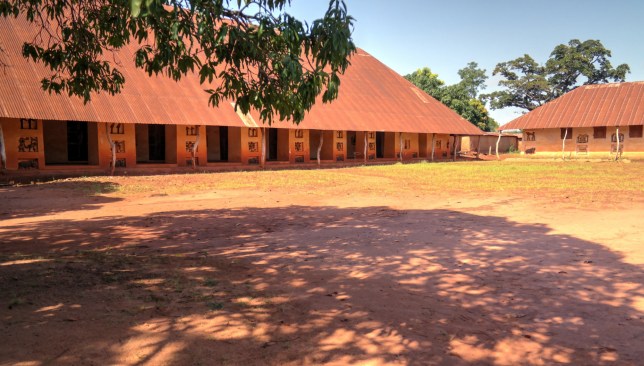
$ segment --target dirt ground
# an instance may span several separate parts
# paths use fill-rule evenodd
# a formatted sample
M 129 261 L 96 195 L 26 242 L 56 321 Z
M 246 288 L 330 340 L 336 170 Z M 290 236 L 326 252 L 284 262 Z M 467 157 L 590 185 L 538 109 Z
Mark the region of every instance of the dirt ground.
M 72 180 L 0 189 L 0 365 L 300 365 L 316 364 L 485 365 L 598 364 L 641 365 L 644 358 L 644 196 L 631 194 L 579 199 L 585 192 L 570 190 L 566 195 L 535 191 L 486 193 L 464 192 L 455 181 L 453 190 L 431 191 L 400 189 L 400 180 L 386 180 L 374 172 L 350 168 L 340 172 L 359 177 L 363 185 L 340 184 L 302 190 L 266 184 L 260 187 L 208 189 L 178 194 L 147 192 L 120 194 L 111 191 L 110 186 L 132 184 L 135 178 Z M 173 184 L 174 175 L 145 178 L 153 184 Z M 195 187 L 200 179 L 227 179 L 225 174 L 190 177 Z

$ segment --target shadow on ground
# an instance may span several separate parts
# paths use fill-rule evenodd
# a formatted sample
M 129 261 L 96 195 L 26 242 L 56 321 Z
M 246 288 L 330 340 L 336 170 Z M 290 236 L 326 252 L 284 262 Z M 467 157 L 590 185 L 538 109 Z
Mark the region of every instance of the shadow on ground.
M 0 187 L 0 200 L 6 201 L 11 200 L 11 204 L 0 206 L 0 221 L 10 219 L 41 216 L 65 211 L 80 210 L 92 210 L 100 208 L 104 204 L 119 201 L 121 198 L 107 197 L 103 194 L 116 192 L 119 188 L 119 184 L 111 182 L 87 182 L 58 180 L 52 182 Z M 47 191 L 45 199 L 42 191 Z
M 6 303 L 0 309 L 3 330 L 0 342 L 0 358 L 5 362 L 127 364 L 314 364 L 318 363 L 483 364 L 635 364 L 644 359 L 643 285 L 644 275 L 641 267 L 625 263 L 619 255 L 598 244 L 551 232 L 547 226 L 518 224 L 501 217 L 480 216 L 445 210 L 393 210 L 385 207 L 353 208 L 291 206 L 283 208 L 255 208 L 165 212 L 143 217 L 116 217 L 77 221 L 50 221 L 0 228 L 0 290 Z

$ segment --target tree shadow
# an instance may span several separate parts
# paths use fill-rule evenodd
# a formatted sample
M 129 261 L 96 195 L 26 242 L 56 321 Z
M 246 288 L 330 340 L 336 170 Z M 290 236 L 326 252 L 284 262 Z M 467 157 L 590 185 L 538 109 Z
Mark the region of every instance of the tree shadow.
M 599 244 L 552 232 L 547 226 L 517 223 L 501 217 L 475 215 L 449 210 L 395 210 L 385 207 L 355 208 L 289 206 L 282 208 L 254 208 L 164 212 L 142 217 L 115 217 L 81 221 L 55 220 L 0 228 L 0 289 L 10 303 L 0 309 L 4 331 L 0 355 L 7 362 L 143 364 L 320 364 L 392 363 L 411 364 L 635 364 L 644 358 L 643 267 L 626 263 L 620 255 Z
M 34 217 L 67 211 L 84 210 L 92 210 L 100 208 L 103 204 L 120 201 L 120 198 L 108 197 L 103 195 L 118 191 L 120 184 L 111 182 L 85 182 L 60 180 L 51 182 L 28 185 L 20 185 L 0 187 L 0 199 L 7 203 L 0 208 L 0 221 L 4 220 L 28 217 Z

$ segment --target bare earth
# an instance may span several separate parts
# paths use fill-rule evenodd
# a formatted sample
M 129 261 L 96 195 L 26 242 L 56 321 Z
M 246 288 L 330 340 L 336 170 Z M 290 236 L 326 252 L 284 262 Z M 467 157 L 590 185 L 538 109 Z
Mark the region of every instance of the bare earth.
M 80 180 L 0 189 L 0 365 L 166 365 L 286 365 L 319 364 L 483 365 L 600 364 L 641 365 L 644 359 L 644 200 L 638 195 L 603 196 L 598 199 L 571 200 L 584 192 L 567 195 L 534 192 L 478 194 L 460 191 L 456 180 L 453 191 L 432 192 L 397 189 L 395 179 L 382 191 L 383 177 L 365 173 L 361 180 L 373 179 L 372 190 L 341 185 L 301 191 L 267 185 L 253 188 L 215 189 L 179 194 L 89 194 Z M 226 179 L 222 174 L 194 176 L 198 179 Z M 166 185 L 172 176 L 151 177 Z M 341 171 L 361 175 L 357 167 Z

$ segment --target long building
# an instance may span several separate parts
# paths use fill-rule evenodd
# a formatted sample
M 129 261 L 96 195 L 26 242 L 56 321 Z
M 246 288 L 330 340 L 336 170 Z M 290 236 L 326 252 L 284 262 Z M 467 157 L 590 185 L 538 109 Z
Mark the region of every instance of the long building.
M 523 137 L 520 149 L 522 153 L 546 156 L 583 157 L 614 157 L 616 153 L 629 158 L 644 158 L 644 81 L 628 82 L 581 86 L 566 94 L 502 126 L 501 130 L 521 129 Z
M 23 41 L 33 38 L 35 30 L 25 19 L 0 18 L 0 59 L 6 65 L 0 75 L 0 137 L 7 171 L 30 170 L 52 171 L 61 170 L 99 171 L 109 169 L 114 161 L 116 169 L 137 169 L 188 166 L 194 162 L 201 167 L 259 164 L 263 147 L 267 164 L 287 163 L 298 164 L 316 160 L 318 147 L 322 140 L 321 161 L 328 162 L 375 160 L 416 159 L 428 158 L 433 149 L 436 158 L 449 158 L 458 136 L 482 134 L 479 129 L 413 85 L 362 49 L 351 58 L 352 65 L 342 77 L 339 98 L 330 104 L 317 103 L 298 126 L 285 122 L 274 123 L 270 128 L 263 125 L 253 113 L 246 115 L 237 112 L 231 103 L 222 103 L 216 108 L 208 106 L 208 96 L 196 75 L 188 75 L 178 82 L 162 76 L 149 76 L 134 65 L 135 44 L 129 45 L 111 55 L 119 63 L 118 67 L 127 80 L 120 94 L 113 96 L 104 93 L 92 96 L 91 102 L 84 104 L 81 98 L 50 94 L 41 90 L 40 80 L 51 73 L 43 65 L 28 61 L 20 55 Z M 193 161 L 193 146 L 198 144 Z

